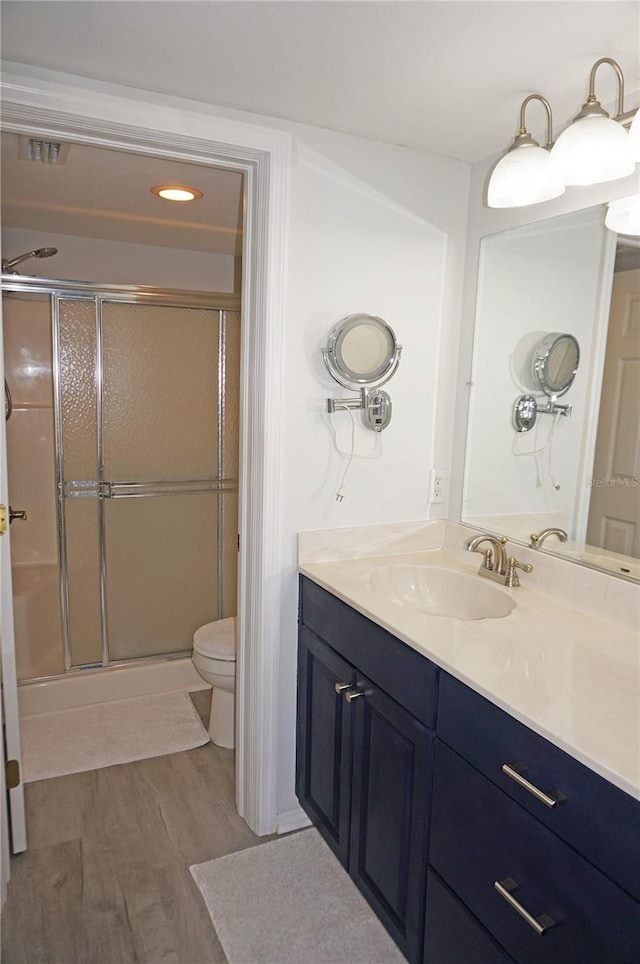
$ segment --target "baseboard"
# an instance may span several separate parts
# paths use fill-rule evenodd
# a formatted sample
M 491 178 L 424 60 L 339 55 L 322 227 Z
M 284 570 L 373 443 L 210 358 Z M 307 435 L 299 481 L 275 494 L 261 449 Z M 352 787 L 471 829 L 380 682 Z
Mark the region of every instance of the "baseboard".
M 311 826 L 311 822 L 306 814 L 301 807 L 296 807 L 295 809 L 276 815 L 276 834 L 284 834 L 288 833 Z

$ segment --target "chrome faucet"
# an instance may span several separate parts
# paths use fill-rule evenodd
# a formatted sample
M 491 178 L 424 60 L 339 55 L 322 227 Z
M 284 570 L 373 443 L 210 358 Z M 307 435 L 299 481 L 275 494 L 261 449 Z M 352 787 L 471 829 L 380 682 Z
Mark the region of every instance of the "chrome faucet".
M 567 541 L 568 535 L 566 531 L 560 528 L 552 527 L 541 530 L 539 533 L 530 534 L 530 547 L 535 548 L 540 548 L 542 545 L 545 539 L 552 535 L 558 536 L 559 541 L 563 543 Z
M 505 575 L 507 558 L 505 549 L 504 547 L 507 541 L 506 537 L 499 537 L 486 534 L 481 534 L 466 541 L 464 547 L 468 551 L 481 553 L 484 557 L 480 570 L 483 575 L 489 572 L 504 576 Z M 480 547 L 483 542 L 487 542 L 491 544 L 491 548 L 482 549 Z

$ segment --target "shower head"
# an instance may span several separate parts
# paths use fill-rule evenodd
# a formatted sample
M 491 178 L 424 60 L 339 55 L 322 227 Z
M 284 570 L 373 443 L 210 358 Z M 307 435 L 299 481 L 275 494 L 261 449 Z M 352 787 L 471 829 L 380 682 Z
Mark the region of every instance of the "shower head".
M 17 265 L 26 260 L 33 258 L 46 258 L 51 257 L 57 254 L 58 249 L 53 247 L 45 247 L 28 252 L 10 260 L 2 259 L 2 271 L 14 274 L 18 273 L 15 269 Z

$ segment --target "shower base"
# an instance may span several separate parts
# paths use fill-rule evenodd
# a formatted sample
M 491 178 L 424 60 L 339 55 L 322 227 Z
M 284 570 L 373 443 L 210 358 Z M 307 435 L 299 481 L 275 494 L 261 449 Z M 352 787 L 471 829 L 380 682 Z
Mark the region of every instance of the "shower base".
M 18 689 L 20 715 L 29 715 L 100 702 L 104 702 L 172 690 L 200 691 L 210 689 L 210 685 L 202 679 L 194 668 L 190 656 L 126 666 L 120 666 L 78 671 L 66 676 L 41 681 L 20 683 Z

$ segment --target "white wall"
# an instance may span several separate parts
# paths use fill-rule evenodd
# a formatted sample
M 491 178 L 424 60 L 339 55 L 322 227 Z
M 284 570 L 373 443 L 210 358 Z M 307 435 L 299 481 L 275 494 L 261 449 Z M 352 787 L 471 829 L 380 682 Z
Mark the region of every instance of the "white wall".
M 20 272 L 38 277 L 114 284 L 159 286 L 163 288 L 234 293 L 235 257 L 231 255 L 182 250 L 117 241 L 99 240 L 35 230 L 27 230 L 2 226 L 2 257 L 9 259 L 41 247 L 57 247 L 59 252 L 51 258 L 27 260 L 17 267 Z
M 578 490 L 586 484 L 579 469 L 585 422 L 591 414 L 587 405 L 596 329 L 600 320 L 599 297 L 605 236 L 603 211 L 590 209 L 486 238 L 481 248 L 463 507 L 461 515 L 481 521 L 478 517 L 526 514 L 561 514 L 559 524 L 570 530 Z M 516 434 L 511 416 L 516 397 L 524 393 L 537 395 L 541 407 L 548 400 L 523 372 L 528 370 L 531 349 L 550 331 L 575 335 L 581 348 L 577 378 L 560 403 L 573 405 L 572 417 L 559 417 L 553 431 L 554 417 L 540 414 L 535 427 L 527 434 Z M 515 454 L 542 451 L 538 457 Z
M 470 168 L 466 164 L 397 147 L 215 107 L 58 75 L 65 84 L 61 99 L 86 111 L 86 91 L 94 92 L 106 122 L 141 123 L 169 130 L 178 111 L 181 131 L 207 136 L 211 118 L 288 131 L 293 139 L 293 162 L 290 176 L 282 381 L 281 445 L 281 522 L 277 587 L 269 585 L 269 595 L 278 601 L 281 632 L 277 657 L 278 696 L 277 809 L 282 815 L 295 808 L 294 774 L 297 613 L 296 534 L 300 530 L 426 518 L 428 514 L 427 489 L 429 466 L 448 467 L 451 452 L 453 405 Z M 345 462 L 335 454 L 324 410 L 326 397 L 340 392 L 323 370 L 320 349 L 325 331 L 346 314 L 360 311 L 382 315 L 395 329 L 405 352 L 398 372 L 388 387 L 395 408 L 392 423 L 382 436 L 383 454 L 378 461 L 354 462 L 343 504 L 336 504 L 335 493 Z M 359 428 L 356 439 L 359 451 L 376 440 Z M 26 71 L 50 80 L 53 75 L 30 68 Z
M 434 226 L 421 214 L 434 183 L 428 157 L 412 175 L 414 204 L 407 207 L 322 155 L 298 141 L 291 200 L 288 302 L 285 354 L 282 471 L 282 576 L 285 593 L 281 616 L 279 809 L 285 812 L 295 805 L 292 789 L 295 740 L 296 609 L 297 591 L 295 535 L 296 531 L 428 518 L 427 485 L 436 445 L 436 402 L 439 372 L 451 369 L 454 358 L 440 356 L 443 325 L 457 329 L 456 319 L 445 311 L 447 234 Z M 338 503 L 335 497 L 347 461 L 335 453 L 327 421 L 333 419 L 341 448 L 349 449 L 352 422 L 346 413 L 327 416 L 325 398 L 346 394 L 328 376 L 319 351 L 327 331 L 338 319 L 354 312 L 366 312 L 381 316 L 393 326 L 404 353 L 397 373 L 387 386 L 394 407 L 391 424 L 381 435 L 382 456 L 377 460 L 354 460 L 347 479 L 345 501 Z M 408 153 L 361 142 L 363 168 L 375 158 L 380 168 L 386 166 L 390 178 L 397 177 Z M 451 212 L 460 219 L 459 199 L 453 191 L 457 179 L 462 197 L 466 192 L 464 168 L 452 164 L 439 191 L 432 191 L 441 205 L 443 191 L 451 191 Z M 374 434 L 362 428 L 357 414 L 356 444 L 358 453 L 372 453 L 377 441 Z M 352 161 L 357 144 L 348 139 Z

